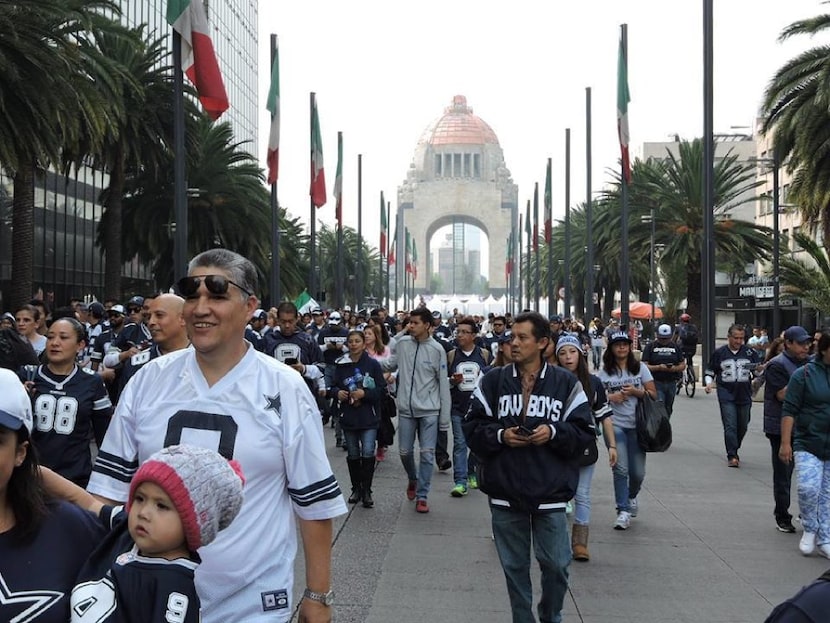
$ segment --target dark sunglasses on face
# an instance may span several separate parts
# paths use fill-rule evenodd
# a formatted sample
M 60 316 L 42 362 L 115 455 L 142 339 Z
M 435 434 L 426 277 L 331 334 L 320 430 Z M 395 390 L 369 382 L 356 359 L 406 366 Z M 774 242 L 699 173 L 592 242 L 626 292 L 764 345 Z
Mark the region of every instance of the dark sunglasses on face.
M 217 295 L 223 295 L 227 293 L 230 285 L 233 285 L 247 295 L 252 296 L 251 292 L 222 275 L 206 275 L 202 276 L 189 276 L 181 279 L 176 283 L 176 288 L 183 298 L 190 298 L 195 296 L 199 289 L 200 284 L 204 283 L 205 287 L 210 294 Z
M 137 307 L 133 308 L 128 308 L 127 312 L 131 314 L 138 313 L 139 313 L 143 310 L 140 308 Z

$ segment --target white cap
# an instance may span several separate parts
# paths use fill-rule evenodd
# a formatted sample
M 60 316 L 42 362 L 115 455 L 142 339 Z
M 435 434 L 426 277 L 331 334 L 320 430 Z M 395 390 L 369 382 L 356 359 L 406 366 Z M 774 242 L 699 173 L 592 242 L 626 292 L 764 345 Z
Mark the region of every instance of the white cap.
M 339 312 L 334 311 L 329 314 L 328 319 L 328 324 L 332 325 L 341 324 L 342 318 Z
M 31 402 L 21 381 L 12 371 L 0 368 L 0 425 L 11 430 L 16 431 L 25 426 L 30 435 L 32 431 L 33 422 Z
M 672 328 L 667 324 L 660 324 L 657 330 L 657 337 L 670 337 L 672 334 Z

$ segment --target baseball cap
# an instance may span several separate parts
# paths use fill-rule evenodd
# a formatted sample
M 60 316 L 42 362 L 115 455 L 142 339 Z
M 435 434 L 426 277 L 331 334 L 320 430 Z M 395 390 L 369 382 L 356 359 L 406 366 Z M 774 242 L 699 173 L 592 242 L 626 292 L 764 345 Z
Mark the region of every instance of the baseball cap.
M 329 314 L 328 319 L 328 324 L 332 325 L 341 324 L 342 318 L 339 312 L 334 311 Z
M 108 313 L 116 313 L 122 315 L 126 315 L 126 312 L 124 306 L 120 304 L 116 304 L 111 307 L 108 311 Z
M 432 312 L 432 317 L 435 319 L 441 319 L 442 315 L 441 316 L 441 312 L 436 310 Z
M 0 367 L 0 425 L 14 431 L 18 431 L 24 426 L 30 435 L 32 431 L 33 425 L 31 402 L 18 376 L 9 370 Z
M 144 297 L 140 296 L 134 296 L 127 301 L 127 307 L 135 306 L 142 307 L 144 303 Z
M 86 303 L 80 303 L 78 306 L 78 311 L 87 312 L 89 311 L 89 305 Z
M 512 341 L 512 333 L 508 330 L 501 334 L 498 338 L 498 343 L 501 344 L 508 343 Z
M 657 333 L 658 337 L 670 337 L 672 334 L 672 328 L 667 324 L 662 324 L 657 328 Z
M 564 335 L 557 340 L 555 351 L 557 355 L 561 348 L 568 346 L 574 346 L 577 350 L 581 350 L 581 344 L 578 338 L 572 335 Z
M 630 344 L 632 343 L 632 339 L 630 337 L 626 332 L 622 331 L 618 331 L 611 334 L 608 340 L 609 345 L 619 342 L 627 342 Z
M 563 319 L 561 315 L 557 314 L 550 316 L 549 321 L 549 322 L 553 323 L 554 322 L 558 323 L 562 323 Z
M 813 337 L 803 327 L 795 325 L 788 328 L 784 333 L 784 340 L 801 344 L 807 341 L 812 341 Z
M 252 320 L 268 319 L 267 318 L 267 312 L 266 312 L 262 309 L 257 309 L 253 312 L 252 316 Z
M 95 301 L 88 305 L 88 310 L 94 317 L 99 318 L 103 317 L 105 313 L 105 309 L 103 305 L 99 302 Z
M 322 315 L 323 313 L 322 309 L 318 307 L 316 307 L 311 310 L 311 314 L 314 315 Z

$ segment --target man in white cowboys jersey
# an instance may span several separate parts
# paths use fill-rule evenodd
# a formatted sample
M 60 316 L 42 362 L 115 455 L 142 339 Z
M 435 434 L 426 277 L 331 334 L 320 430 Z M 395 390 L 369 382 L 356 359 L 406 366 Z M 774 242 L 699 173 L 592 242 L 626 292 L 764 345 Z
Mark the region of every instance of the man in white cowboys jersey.
M 213 249 L 196 256 L 189 264 L 188 276 L 177 283 L 177 290 L 185 300 L 183 313 L 193 347 L 152 360 L 142 368 L 125 388 L 95 465 L 88 490 L 109 502 L 126 502 L 130 480 L 140 464 L 160 448 L 184 443 L 212 449 L 242 465 L 247 477 L 244 506 L 231 527 L 198 552 L 203 561 L 195 576 L 204 623 L 289 622 L 292 611 L 293 564 L 296 551 L 296 521 L 304 543 L 306 588 L 300 608 L 300 619 L 313 623 L 331 621 L 331 561 L 332 519 L 347 510 L 327 457 L 317 407 L 301 376 L 285 365 L 253 349 L 243 338 L 247 321 L 258 306 L 256 269 L 248 260 L 226 249 Z

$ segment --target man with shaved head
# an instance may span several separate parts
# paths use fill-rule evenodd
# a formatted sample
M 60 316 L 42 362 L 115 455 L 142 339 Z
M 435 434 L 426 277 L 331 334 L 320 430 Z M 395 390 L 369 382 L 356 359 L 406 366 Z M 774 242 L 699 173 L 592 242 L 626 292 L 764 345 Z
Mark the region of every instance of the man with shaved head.
M 152 344 L 145 349 L 139 350 L 126 361 L 119 377 L 116 400 L 120 395 L 127 383 L 141 367 L 151 360 L 164 354 L 185 348 L 189 345 L 185 322 L 182 314 L 184 299 L 174 294 L 164 293 L 148 301 L 148 307 L 149 319 L 147 325 L 153 340 Z

